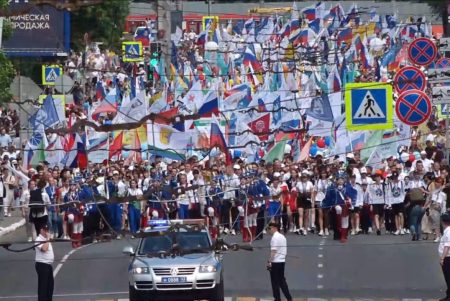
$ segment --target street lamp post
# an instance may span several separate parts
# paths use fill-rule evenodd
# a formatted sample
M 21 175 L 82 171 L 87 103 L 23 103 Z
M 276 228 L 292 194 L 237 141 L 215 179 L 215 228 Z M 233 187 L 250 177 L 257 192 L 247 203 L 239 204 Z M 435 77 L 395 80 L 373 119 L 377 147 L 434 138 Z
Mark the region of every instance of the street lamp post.
M 2 41 L 3 27 L 4 17 L 0 17 L 0 50 L 2 47 Z

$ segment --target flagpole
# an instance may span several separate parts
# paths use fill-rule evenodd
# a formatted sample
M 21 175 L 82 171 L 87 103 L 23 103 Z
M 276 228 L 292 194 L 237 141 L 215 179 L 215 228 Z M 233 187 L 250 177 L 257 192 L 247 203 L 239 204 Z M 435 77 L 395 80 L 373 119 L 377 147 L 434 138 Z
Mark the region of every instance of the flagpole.
M 154 124 L 154 120 L 152 120 L 152 139 L 153 147 L 155 147 L 155 139 Z M 150 155 L 148 158 L 149 162 L 150 160 Z

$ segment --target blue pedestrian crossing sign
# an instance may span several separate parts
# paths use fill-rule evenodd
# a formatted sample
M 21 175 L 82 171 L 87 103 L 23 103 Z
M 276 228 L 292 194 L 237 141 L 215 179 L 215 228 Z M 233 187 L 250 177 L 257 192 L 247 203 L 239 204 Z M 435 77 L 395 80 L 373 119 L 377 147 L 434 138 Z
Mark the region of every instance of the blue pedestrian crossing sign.
M 347 129 L 350 130 L 370 130 L 391 129 L 393 126 L 393 94 L 391 85 L 382 83 L 350 83 L 345 86 L 346 121 Z
M 51 86 L 55 85 L 56 79 L 61 76 L 62 76 L 63 72 L 62 66 L 58 65 L 43 65 L 42 68 L 42 84 L 44 85 Z
M 123 42 L 122 45 L 123 61 L 126 62 L 138 62 L 143 60 L 143 47 L 141 41 L 133 41 L 131 42 Z

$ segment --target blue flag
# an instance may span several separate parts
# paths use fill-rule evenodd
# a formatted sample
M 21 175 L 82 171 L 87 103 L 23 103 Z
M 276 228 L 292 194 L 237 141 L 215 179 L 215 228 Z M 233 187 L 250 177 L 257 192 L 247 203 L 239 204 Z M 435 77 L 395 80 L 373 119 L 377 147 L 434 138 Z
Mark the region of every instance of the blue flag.
M 311 103 L 311 107 L 310 108 L 306 110 L 306 115 L 307 115 L 313 118 L 324 121 L 333 122 L 334 120 L 332 112 L 331 107 L 327 94 L 323 94 L 322 96 L 314 98 Z
M 46 129 L 56 124 L 60 121 L 52 96 L 48 95 L 44 101 L 42 106 L 29 120 L 30 125 L 34 131 L 36 128 L 42 128 Z

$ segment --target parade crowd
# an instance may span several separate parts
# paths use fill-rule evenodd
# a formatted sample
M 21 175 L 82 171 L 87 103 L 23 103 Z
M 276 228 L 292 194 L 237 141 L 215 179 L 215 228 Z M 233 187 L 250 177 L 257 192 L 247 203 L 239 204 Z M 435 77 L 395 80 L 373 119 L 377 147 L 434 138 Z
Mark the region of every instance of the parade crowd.
M 420 158 L 411 157 L 405 162 L 393 156 L 384 160 L 384 168 L 376 170 L 360 161 L 359 151 L 348 153 L 345 158 L 325 159 L 320 153 L 303 162 L 295 163 L 287 152 L 282 160 L 246 164 L 244 158 L 234 158 L 233 164 L 226 165 L 224 156 L 199 161 L 195 155 L 186 161 L 168 161 L 156 155 L 140 164 L 130 164 L 121 159 L 117 161 L 106 161 L 101 164 L 88 163 L 87 169 L 50 167 L 46 161 L 28 170 L 22 169 L 20 154 L 3 152 L 2 181 L 0 192 L 3 196 L 4 219 L 9 217 L 12 210 L 21 208 L 23 216 L 27 219 L 27 232 L 30 242 L 43 225 L 49 224 L 53 237 L 81 240 L 82 236 L 96 237 L 101 233 L 110 233 L 119 240 L 124 233 L 132 235 L 145 228 L 149 219 L 205 219 L 210 227 L 212 236 L 217 236 L 219 231 L 224 234 L 236 235 L 240 232 L 244 242 L 263 238 L 267 224 L 272 221 L 281 224 L 282 231 L 305 235 L 332 236 L 345 242 L 349 235 L 367 234 L 380 235 L 411 235 L 412 240 L 432 239 L 438 242 L 441 234 L 440 217 L 448 208 L 447 197 L 450 187 L 449 166 L 442 163 L 442 150 L 436 147 L 432 135 L 428 135 L 425 149 L 420 152 Z M 103 202 L 114 197 L 127 197 L 126 202 L 113 203 Z M 81 243 L 74 241 L 74 247 Z

